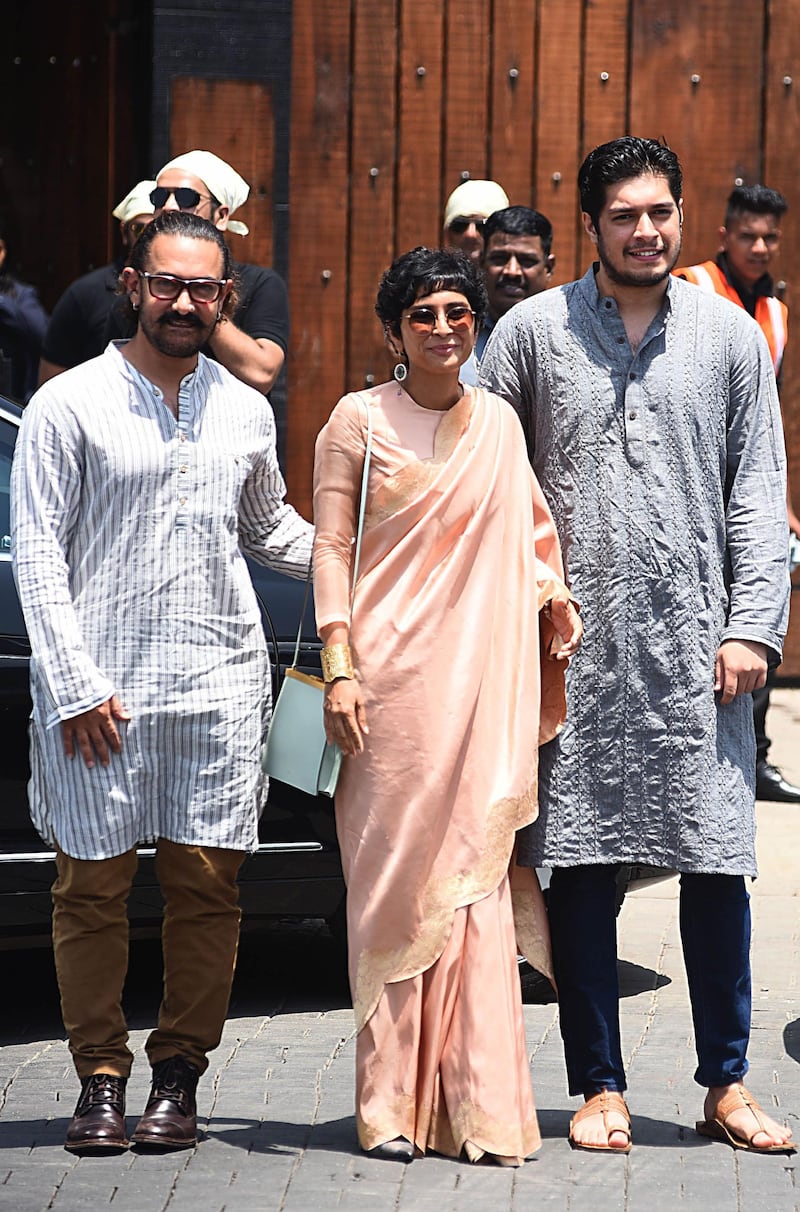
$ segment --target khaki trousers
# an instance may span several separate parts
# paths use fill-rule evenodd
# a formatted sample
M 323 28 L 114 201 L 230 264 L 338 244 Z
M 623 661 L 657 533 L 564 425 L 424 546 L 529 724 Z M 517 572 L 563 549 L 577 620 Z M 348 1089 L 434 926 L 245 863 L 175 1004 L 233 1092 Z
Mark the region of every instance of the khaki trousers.
M 149 1035 L 145 1047 L 151 1065 L 179 1054 L 203 1072 L 208 1065 L 206 1054 L 218 1045 L 226 1017 L 237 954 L 240 920 L 237 874 L 245 855 L 242 851 L 181 845 L 160 838 L 157 843 L 156 870 L 165 904 L 162 932 L 164 983 L 157 1028 Z M 126 904 L 138 862 L 135 850 L 107 859 L 83 861 L 57 851 L 57 877 L 52 889 L 54 954 L 64 1023 L 76 1070 L 81 1079 L 99 1071 L 128 1077 L 133 1062 L 121 1000 L 127 971 L 129 931 Z

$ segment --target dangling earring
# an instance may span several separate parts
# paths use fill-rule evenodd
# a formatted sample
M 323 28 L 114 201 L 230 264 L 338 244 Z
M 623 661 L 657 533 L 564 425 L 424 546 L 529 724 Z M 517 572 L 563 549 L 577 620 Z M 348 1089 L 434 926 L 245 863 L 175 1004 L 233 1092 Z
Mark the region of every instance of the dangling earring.
M 393 373 L 393 377 L 398 383 L 402 383 L 407 378 L 408 372 L 408 366 L 403 362 L 399 362 L 394 366 Z

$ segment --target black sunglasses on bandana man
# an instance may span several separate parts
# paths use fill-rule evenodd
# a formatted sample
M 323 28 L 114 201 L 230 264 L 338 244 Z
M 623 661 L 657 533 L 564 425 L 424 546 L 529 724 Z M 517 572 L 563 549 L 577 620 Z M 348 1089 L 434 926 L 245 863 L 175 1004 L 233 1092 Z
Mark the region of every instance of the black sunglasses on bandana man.
M 205 195 L 190 187 L 180 187 L 173 189 L 158 186 L 149 193 L 150 200 L 155 209 L 160 209 L 165 205 L 170 196 L 174 196 L 180 210 L 192 210 L 196 208 L 202 199 L 214 202 L 217 200 L 210 195 Z
M 469 226 L 474 224 L 478 233 L 482 235 L 484 231 L 485 221 L 479 218 L 470 219 L 466 218 L 455 218 L 449 225 L 449 230 L 457 235 L 464 234 Z

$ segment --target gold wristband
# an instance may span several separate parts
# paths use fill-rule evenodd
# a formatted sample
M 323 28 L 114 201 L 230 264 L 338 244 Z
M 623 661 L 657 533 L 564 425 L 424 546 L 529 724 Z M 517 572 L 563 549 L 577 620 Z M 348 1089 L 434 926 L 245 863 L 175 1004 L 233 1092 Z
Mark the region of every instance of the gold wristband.
M 340 643 L 323 647 L 321 651 L 321 662 L 324 682 L 329 683 L 339 678 L 354 679 L 354 670 L 350 648 L 348 644 Z

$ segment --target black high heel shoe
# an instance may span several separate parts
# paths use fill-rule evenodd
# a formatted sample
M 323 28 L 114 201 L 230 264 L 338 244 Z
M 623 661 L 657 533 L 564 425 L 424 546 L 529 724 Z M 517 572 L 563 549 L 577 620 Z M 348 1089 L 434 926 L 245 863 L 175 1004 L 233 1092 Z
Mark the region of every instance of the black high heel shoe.
M 362 1150 L 366 1156 L 382 1160 L 409 1163 L 414 1159 L 414 1146 L 403 1137 L 399 1137 L 367 1150 Z

